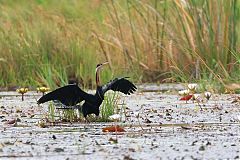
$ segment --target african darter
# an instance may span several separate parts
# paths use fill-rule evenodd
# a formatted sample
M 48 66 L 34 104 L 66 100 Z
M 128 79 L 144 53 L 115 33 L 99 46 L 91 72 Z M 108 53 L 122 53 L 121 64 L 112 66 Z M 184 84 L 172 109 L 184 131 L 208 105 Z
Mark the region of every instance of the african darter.
M 101 86 L 100 83 L 99 75 L 100 69 L 105 65 L 109 63 L 107 62 L 104 63 L 100 64 L 97 65 L 96 70 L 96 83 L 97 87 L 96 92 L 95 94 L 90 94 L 85 92 L 80 88 L 79 88 L 77 84 L 71 84 L 57 89 L 41 97 L 37 102 L 39 104 L 52 100 L 56 100 L 59 101 L 66 106 L 71 107 L 71 106 L 75 106 L 79 103 L 83 101 L 86 101 L 77 109 L 81 108 L 81 112 L 87 121 L 87 115 L 94 113 L 98 117 L 100 112 L 99 108 L 102 103 L 104 99 L 104 95 L 107 91 L 111 90 L 115 91 L 119 91 L 125 94 L 129 95 L 136 91 L 137 87 L 132 83 L 124 77 L 120 78 L 116 78 L 112 80 L 106 84 Z

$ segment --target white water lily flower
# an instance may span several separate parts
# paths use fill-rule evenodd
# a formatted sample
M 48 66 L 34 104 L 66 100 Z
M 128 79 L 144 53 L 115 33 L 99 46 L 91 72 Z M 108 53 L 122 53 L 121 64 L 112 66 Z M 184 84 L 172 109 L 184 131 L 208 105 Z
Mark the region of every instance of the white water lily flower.
M 204 95 L 207 100 L 209 100 L 211 96 L 211 92 L 205 92 Z
M 114 114 L 108 117 L 110 118 L 108 119 L 113 120 L 118 120 L 122 117 L 121 116 L 120 114 Z
M 193 100 L 196 100 L 200 98 L 200 94 L 193 94 Z
M 191 83 L 193 84 L 188 84 L 188 86 L 189 90 L 194 91 L 195 91 L 198 85 L 195 83 Z
M 182 90 L 178 92 L 180 96 L 181 95 L 187 95 L 191 92 L 190 91 L 189 89 L 185 90 Z

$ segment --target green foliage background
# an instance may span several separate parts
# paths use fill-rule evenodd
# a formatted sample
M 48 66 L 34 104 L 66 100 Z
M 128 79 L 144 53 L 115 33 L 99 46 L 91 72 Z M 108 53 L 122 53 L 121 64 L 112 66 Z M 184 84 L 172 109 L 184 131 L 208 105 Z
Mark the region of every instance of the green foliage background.
M 201 0 L 126 0 L 119 1 L 108 0 L 18 0 L 0 1 L 0 86 L 34 86 L 45 85 L 54 87 L 66 84 L 70 78 L 75 78 L 85 87 L 94 87 L 94 73 L 96 64 L 107 60 L 111 64 L 100 74 L 104 83 L 114 76 L 131 76 L 135 82 L 183 82 L 207 80 L 224 84 L 228 82 L 240 82 L 240 76 L 239 19 L 240 15 L 239 10 L 240 6 L 238 0 L 213 0 L 209 1 Z

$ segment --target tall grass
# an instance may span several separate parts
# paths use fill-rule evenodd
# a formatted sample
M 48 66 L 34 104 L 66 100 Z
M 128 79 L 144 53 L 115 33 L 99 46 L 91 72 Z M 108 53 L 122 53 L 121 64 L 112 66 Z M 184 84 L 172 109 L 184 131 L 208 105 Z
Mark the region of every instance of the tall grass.
M 117 1 L 111 0 L 107 1 L 95 0 L 89 1 L 85 0 L 81 1 L 74 0 L 68 1 L 25 0 L 19 1 L 0 1 L 0 74 L 0 86 L 23 85 L 47 85 L 53 88 L 67 83 L 69 78 L 77 78 L 84 87 L 94 87 L 94 71 L 97 63 L 109 60 L 110 66 L 102 72 L 103 82 L 107 81 L 110 77 L 124 74 L 132 77 L 139 82 L 155 82 L 164 80 L 177 81 L 196 81 L 203 79 L 218 81 L 223 84 L 229 81 L 239 81 L 240 77 L 239 70 L 240 65 L 239 58 L 239 11 L 240 5 L 238 0 L 213 0 L 209 1 L 203 0 L 129 0 Z
M 171 77 L 175 80 L 180 81 L 184 81 L 197 80 L 201 78 L 222 81 L 231 79 L 240 80 L 240 75 L 236 76 L 236 72 L 239 73 L 239 64 L 238 60 L 234 54 L 239 54 L 239 42 L 237 38 L 240 33 L 236 31 L 239 27 L 239 5 L 236 0 L 231 0 L 227 1 L 221 0 L 214 0 L 210 1 L 200 0 L 196 0 L 154 1 L 134 1 L 126 0 L 125 6 L 115 1 L 107 5 L 109 12 L 109 19 L 105 25 L 113 31 L 102 39 L 110 43 L 104 43 L 113 50 L 109 53 L 117 53 L 121 56 L 121 52 L 126 52 L 131 62 L 127 64 L 134 68 L 142 70 L 143 80 L 158 80 L 162 78 Z M 118 60 L 119 63 L 123 63 L 125 55 L 123 53 L 122 62 Z
M 96 64 L 105 60 L 100 58 L 96 58 L 96 46 L 89 29 L 92 24 L 83 19 L 79 16 L 84 16 L 79 13 L 80 8 L 71 4 L 83 5 L 87 2 L 81 3 L 76 1 L 68 2 L 62 1 L 57 5 L 59 1 L 53 1 L 49 2 L 45 1 L 35 1 L 28 1 L 14 2 L 16 1 L 1 2 L 0 7 L 1 7 L 0 40 L 0 59 L 1 57 L 0 66 L 1 78 L 0 85 L 42 85 L 44 84 L 54 88 L 57 85 L 62 85 L 67 83 L 68 78 L 75 77 L 79 79 L 84 84 L 89 85 L 94 76 L 94 72 Z M 44 4 L 38 4 L 35 2 L 42 3 Z M 56 9 L 54 5 L 58 6 Z
M 117 107 L 118 95 L 115 91 L 114 93 L 107 93 L 105 96 L 105 100 L 104 100 L 102 105 L 101 106 L 101 112 L 100 110 L 101 117 L 101 121 L 107 121 L 109 120 L 109 116 L 113 115 L 115 110 L 116 110 Z

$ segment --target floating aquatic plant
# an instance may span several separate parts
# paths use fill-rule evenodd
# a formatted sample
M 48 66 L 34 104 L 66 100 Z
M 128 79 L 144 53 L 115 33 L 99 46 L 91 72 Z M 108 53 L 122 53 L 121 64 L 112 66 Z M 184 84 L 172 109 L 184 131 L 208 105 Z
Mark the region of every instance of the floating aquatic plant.
M 187 95 L 179 99 L 182 101 L 186 101 L 187 104 L 187 101 L 191 99 L 193 96 L 194 95 Z
M 188 89 L 193 93 L 195 93 L 198 85 L 195 83 L 191 83 L 193 84 L 188 84 Z
M 41 128 L 46 128 L 46 126 L 47 126 L 45 121 L 43 120 L 41 120 L 37 122 L 36 125 Z
M 184 96 L 189 95 L 190 91 L 191 90 L 188 89 L 184 90 L 180 90 L 178 93 L 179 95 Z
M 101 130 L 104 132 L 125 132 L 124 128 L 120 127 L 119 125 L 115 125 L 115 126 L 106 127 Z
M 192 96 L 193 101 L 196 100 L 198 100 L 200 98 L 200 94 L 193 94 L 193 98 Z
M 47 92 L 51 89 L 47 87 L 39 87 L 38 86 L 37 91 L 42 93 L 44 96 L 45 92 Z
M 24 101 L 24 94 L 30 90 L 27 88 L 20 88 L 16 90 L 16 91 L 22 95 L 22 101 Z
M 208 91 L 204 93 L 205 98 L 208 100 L 209 100 L 211 96 L 211 92 L 208 92 Z

